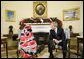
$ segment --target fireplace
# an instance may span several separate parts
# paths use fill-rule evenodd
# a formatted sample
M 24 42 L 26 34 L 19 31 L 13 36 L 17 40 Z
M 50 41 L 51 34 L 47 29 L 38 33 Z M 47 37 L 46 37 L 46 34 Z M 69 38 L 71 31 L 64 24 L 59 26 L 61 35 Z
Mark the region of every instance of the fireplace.
M 37 24 L 33 23 L 35 24 L 30 24 L 32 28 L 32 31 L 34 35 L 35 39 L 37 42 L 37 44 L 47 44 L 47 43 L 49 36 L 49 32 L 51 28 L 50 27 L 50 23 L 41 23 Z M 27 25 L 29 23 L 24 23 Z
M 48 38 L 49 36 L 49 32 L 36 32 L 34 33 L 33 33 L 36 41 L 38 45 L 45 44 L 46 46 L 47 43 L 49 38 Z

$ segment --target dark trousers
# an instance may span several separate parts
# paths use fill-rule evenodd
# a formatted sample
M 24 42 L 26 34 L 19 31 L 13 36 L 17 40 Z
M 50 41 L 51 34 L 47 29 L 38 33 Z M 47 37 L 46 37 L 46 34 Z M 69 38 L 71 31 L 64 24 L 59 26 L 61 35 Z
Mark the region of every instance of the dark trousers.
M 62 46 L 63 58 L 67 57 L 66 56 L 67 50 L 67 42 L 65 40 L 64 42 L 60 42 L 58 45 Z M 51 41 L 52 42 L 51 40 L 49 41 L 48 42 L 48 53 L 49 51 L 50 55 L 53 55 L 52 50 L 53 50 L 52 46 L 52 45 Z M 53 42 L 55 45 L 53 45 L 54 48 L 55 46 L 56 44 L 57 43 Z

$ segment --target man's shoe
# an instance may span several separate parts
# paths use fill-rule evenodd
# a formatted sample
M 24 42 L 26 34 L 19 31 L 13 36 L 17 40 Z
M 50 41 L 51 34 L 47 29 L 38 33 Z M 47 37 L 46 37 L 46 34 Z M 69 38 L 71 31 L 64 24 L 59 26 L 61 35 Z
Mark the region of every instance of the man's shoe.
M 54 58 L 53 55 L 50 55 L 49 58 Z

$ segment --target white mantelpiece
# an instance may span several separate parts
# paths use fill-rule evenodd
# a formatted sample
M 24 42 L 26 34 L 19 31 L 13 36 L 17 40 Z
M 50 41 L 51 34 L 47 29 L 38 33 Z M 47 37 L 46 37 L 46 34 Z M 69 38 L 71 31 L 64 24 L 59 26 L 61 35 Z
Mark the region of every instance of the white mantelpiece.
M 30 24 L 32 28 L 32 32 L 34 33 L 35 32 L 49 32 L 51 28 L 49 27 L 51 27 L 50 24 L 51 23 L 24 23 L 27 24 L 25 25 Z

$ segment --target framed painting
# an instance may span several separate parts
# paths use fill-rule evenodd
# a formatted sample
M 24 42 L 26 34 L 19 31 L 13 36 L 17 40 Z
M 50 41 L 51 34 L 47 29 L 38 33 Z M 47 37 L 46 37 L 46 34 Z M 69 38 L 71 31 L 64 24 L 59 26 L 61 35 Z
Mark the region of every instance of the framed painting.
M 33 17 L 37 17 L 46 18 L 47 16 L 47 1 L 36 1 L 38 2 L 33 2 Z
M 75 8 L 71 9 L 63 10 L 63 19 L 64 21 L 73 20 L 79 20 L 80 18 L 80 8 Z
M 15 11 L 10 10 L 6 10 L 6 14 L 5 12 L 6 17 L 6 21 L 10 21 L 15 22 Z

